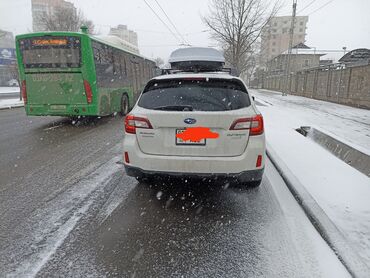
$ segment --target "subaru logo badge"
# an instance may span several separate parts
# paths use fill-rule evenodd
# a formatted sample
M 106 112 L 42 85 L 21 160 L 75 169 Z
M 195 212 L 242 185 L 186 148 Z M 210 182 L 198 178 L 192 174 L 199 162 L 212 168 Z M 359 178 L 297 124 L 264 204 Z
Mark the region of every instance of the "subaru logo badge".
M 196 119 L 190 118 L 188 118 L 183 121 L 187 124 L 195 124 L 196 123 Z

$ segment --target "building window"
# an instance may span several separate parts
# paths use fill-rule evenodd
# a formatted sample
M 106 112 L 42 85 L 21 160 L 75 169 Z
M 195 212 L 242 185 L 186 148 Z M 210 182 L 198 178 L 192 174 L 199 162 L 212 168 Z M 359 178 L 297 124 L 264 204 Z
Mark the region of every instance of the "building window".
M 308 67 L 309 65 L 309 60 L 306 59 L 304 62 L 304 67 Z
M 300 27 L 299 32 L 303 32 L 303 28 L 301 28 Z
M 302 20 L 300 23 L 300 26 L 303 26 L 304 24 L 304 22 Z
M 287 24 L 288 22 L 289 21 L 284 21 L 284 24 Z
M 276 21 L 275 23 L 272 25 L 276 27 L 277 25 Z
M 275 39 L 276 39 L 276 35 L 272 35 L 272 38 Z
M 272 29 L 272 32 L 275 33 L 277 32 L 277 29 Z
M 287 33 L 287 28 L 283 28 L 282 33 Z

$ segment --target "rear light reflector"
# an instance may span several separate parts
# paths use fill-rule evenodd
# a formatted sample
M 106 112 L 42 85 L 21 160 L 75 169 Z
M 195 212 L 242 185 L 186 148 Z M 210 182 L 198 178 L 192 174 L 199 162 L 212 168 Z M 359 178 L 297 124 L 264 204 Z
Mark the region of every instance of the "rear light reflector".
M 231 125 L 230 130 L 242 130 L 249 129 L 251 125 L 251 121 L 250 118 L 242 118 L 237 120 Z
M 124 152 L 124 159 L 127 164 L 131 163 L 130 162 L 128 152 Z
M 27 104 L 27 95 L 26 82 L 27 81 L 23 80 L 21 86 L 21 91 L 22 97 L 24 104 Z
M 256 167 L 261 167 L 262 163 L 262 155 L 258 155 L 256 163 Z
M 230 130 L 250 130 L 250 134 L 251 136 L 263 134 L 264 130 L 263 118 L 260 114 L 250 118 L 242 118 L 235 120 L 232 124 L 230 128 Z
M 126 133 L 135 134 L 136 134 L 136 128 L 151 129 L 152 129 L 152 126 L 148 119 L 144 117 L 137 117 L 133 115 L 127 115 L 125 119 L 125 129 Z
M 93 97 L 92 90 L 90 84 L 87 80 L 84 80 L 84 86 L 87 102 L 88 104 L 92 103 Z

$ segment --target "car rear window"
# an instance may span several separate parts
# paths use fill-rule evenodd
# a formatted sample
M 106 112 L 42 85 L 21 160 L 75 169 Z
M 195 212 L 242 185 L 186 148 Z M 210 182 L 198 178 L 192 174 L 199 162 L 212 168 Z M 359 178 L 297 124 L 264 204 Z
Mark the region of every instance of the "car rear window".
M 151 81 L 146 87 L 138 102 L 139 106 L 147 109 L 170 110 L 168 111 L 180 110 L 178 111 L 186 110 L 203 111 L 223 111 L 240 109 L 250 106 L 250 100 L 246 89 L 240 81 L 236 80 L 210 79 L 199 79 L 193 80 L 185 79 L 174 79 L 170 80 L 163 80 Z

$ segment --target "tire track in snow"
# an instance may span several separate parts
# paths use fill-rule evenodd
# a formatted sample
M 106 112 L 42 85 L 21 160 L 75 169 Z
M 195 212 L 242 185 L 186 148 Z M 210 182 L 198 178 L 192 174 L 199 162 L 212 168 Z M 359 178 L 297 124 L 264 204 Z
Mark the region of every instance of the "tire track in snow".
M 115 163 L 121 158 L 117 156 L 103 164 L 92 173 L 84 179 L 77 183 L 70 189 L 64 192 L 52 201 L 47 203 L 44 207 L 35 211 L 33 215 L 29 220 L 32 232 L 29 238 L 21 239 L 16 246 L 11 246 L 12 250 L 3 250 L 5 254 L 11 254 L 16 264 L 11 267 L 10 272 L 5 277 L 35 277 L 37 274 L 51 258 L 80 221 L 83 216 L 87 214 L 88 210 L 116 172 L 122 170 L 122 166 Z

